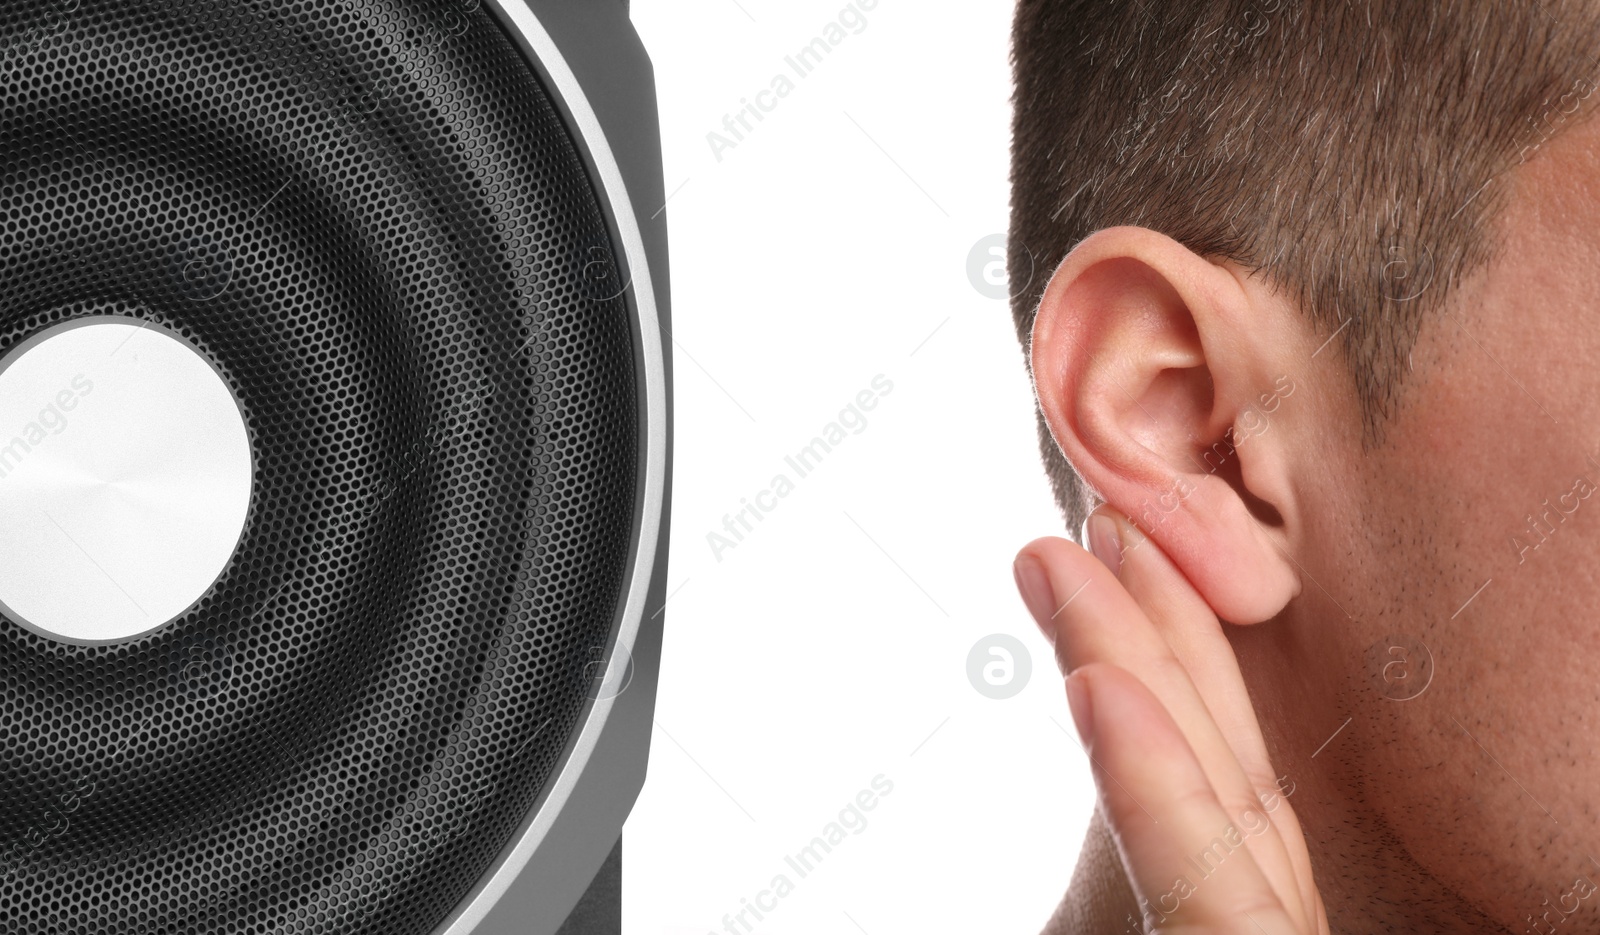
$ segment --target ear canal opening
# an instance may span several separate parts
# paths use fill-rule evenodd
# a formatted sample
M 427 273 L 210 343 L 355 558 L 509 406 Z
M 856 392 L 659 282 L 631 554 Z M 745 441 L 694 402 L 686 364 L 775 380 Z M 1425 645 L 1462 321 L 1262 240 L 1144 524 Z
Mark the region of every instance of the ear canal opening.
M 1243 482 L 1241 461 L 1238 455 L 1240 449 L 1236 446 L 1234 429 L 1230 426 L 1224 435 L 1222 444 L 1229 453 L 1219 464 L 1212 466 L 1209 457 L 1206 462 L 1212 473 L 1226 482 L 1239 497 L 1253 517 L 1263 525 L 1272 528 L 1281 528 L 1284 522 L 1280 513 L 1271 504 L 1252 493 Z

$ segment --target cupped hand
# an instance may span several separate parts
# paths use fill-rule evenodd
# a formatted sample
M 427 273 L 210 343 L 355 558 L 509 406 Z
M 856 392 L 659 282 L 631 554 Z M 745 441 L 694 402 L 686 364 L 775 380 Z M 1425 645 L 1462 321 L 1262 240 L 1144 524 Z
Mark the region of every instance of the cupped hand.
M 1304 839 L 1290 802 L 1294 779 L 1273 769 L 1234 654 L 1216 615 L 1156 544 L 1110 507 L 1100 507 L 1086 526 L 1099 558 L 1065 539 L 1044 537 L 1023 547 L 1014 566 L 1018 587 L 1032 615 L 1054 645 L 1073 716 L 1092 764 L 1102 812 L 1115 837 L 1123 866 L 1150 932 L 1216 935 L 1327 935 L 1328 925 Z

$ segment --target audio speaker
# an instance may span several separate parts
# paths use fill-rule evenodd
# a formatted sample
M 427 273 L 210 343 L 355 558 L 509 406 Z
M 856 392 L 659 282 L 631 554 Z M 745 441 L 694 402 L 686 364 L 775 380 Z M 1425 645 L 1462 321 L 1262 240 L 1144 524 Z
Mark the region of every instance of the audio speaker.
M 652 73 L 622 0 L 6 0 L 0 17 L 0 727 L 0 932 L 78 935 L 158 933 L 456 935 L 556 932 L 607 860 L 643 782 L 660 654 L 671 436 L 664 198 Z

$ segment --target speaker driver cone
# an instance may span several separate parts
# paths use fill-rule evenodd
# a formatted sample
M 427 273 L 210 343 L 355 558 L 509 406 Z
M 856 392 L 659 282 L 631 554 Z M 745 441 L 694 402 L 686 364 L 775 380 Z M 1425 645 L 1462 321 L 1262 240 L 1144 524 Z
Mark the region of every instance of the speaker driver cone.
M 636 567 L 647 433 L 633 279 L 612 243 L 614 224 L 562 108 L 501 20 L 478 0 L 229 0 L 9 0 L 0 11 L 0 419 L 0 666 L 0 916 L 8 932 L 430 933 L 447 924 L 512 848 L 595 703 L 593 664 L 610 652 Z M 7 395 L 6 373 L 58 341 L 111 330 L 130 343 L 108 354 L 105 340 L 86 340 L 18 396 Z M 130 383 L 129 362 L 163 355 L 162 380 Z M 76 376 L 94 388 L 63 409 Z M 28 544 L 58 567 L 20 559 Z

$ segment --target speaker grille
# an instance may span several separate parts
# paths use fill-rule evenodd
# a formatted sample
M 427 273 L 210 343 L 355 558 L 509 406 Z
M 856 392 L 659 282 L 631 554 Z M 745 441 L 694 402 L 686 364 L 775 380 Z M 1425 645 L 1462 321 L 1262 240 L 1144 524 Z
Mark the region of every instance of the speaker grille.
M 637 492 L 639 411 L 632 324 L 601 207 L 575 144 L 548 92 L 479 0 L 252 2 L 6 0 L 0 13 L 0 353 L 59 321 L 116 314 L 161 323 L 194 345 L 229 381 L 246 415 L 256 465 L 250 523 L 229 568 L 198 606 L 152 636 L 117 646 L 69 646 L 0 620 L 0 928 L 17 933 L 430 933 L 455 909 L 494 861 L 548 783 L 583 712 L 625 588 Z M 19 427 L 0 425 L 0 450 Z M 115 582 L 136 600 L 139 582 Z

